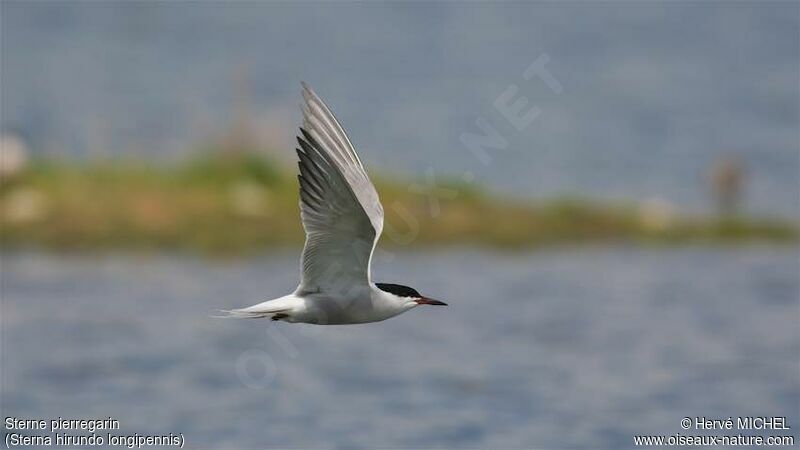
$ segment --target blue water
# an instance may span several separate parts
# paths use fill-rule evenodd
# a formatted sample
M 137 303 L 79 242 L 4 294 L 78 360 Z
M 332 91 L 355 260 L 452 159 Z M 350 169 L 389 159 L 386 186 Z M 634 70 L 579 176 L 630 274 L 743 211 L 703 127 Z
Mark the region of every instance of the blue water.
M 663 198 L 696 212 L 710 207 L 706 172 L 721 155 L 737 154 L 747 167 L 746 209 L 755 213 L 800 216 L 798 109 L 800 102 L 800 7 L 797 2 L 734 2 L 727 3 L 529 2 L 403 4 L 236 2 L 3 2 L 0 10 L 2 85 L 0 131 L 20 134 L 36 152 L 72 155 L 170 156 L 224 133 L 240 111 L 233 99 L 245 97 L 254 128 L 283 156 L 292 159 L 292 138 L 299 123 L 299 80 L 309 81 L 332 105 L 370 167 L 415 175 L 430 168 L 437 175 L 470 179 L 524 199 L 564 194 L 584 194 L 615 199 Z M 513 83 L 542 112 L 530 126 L 519 132 L 491 105 Z M 460 142 L 461 133 L 478 131 L 477 118 L 482 117 L 508 141 L 507 149 L 492 151 L 486 166 Z M 550 59 L 546 67 L 564 90 L 556 95 L 538 77 L 526 82 L 522 75 L 526 67 L 545 53 Z M 234 79 L 247 88 L 236 94 Z
M 463 250 L 394 254 L 377 262 L 376 280 L 406 283 L 450 303 L 449 308 L 419 308 L 383 323 L 354 326 L 317 326 L 208 318 L 213 309 L 246 305 L 285 293 L 295 286 L 297 265 L 295 252 L 236 262 L 206 262 L 170 255 L 73 257 L 6 253 L 2 255 L 2 415 L 31 418 L 114 416 L 126 433 L 184 433 L 188 448 L 629 448 L 635 434 L 691 434 L 678 426 L 682 417 L 786 416 L 796 440 L 800 422 L 799 261 L 796 250 L 753 247 L 739 250 L 710 249 L 638 250 L 619 248 L 510 253 Z

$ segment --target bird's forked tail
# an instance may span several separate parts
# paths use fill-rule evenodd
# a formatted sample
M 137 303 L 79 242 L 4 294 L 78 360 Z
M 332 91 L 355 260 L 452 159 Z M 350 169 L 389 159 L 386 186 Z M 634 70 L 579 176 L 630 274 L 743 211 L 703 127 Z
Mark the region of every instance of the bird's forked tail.
M 244 308 L 228 310 L 220 310 L 218 315 L 211 316 L 217 318 L 252 319 L 263 318 L 270 318 L 274 320 L 279 320 L 288 317 L 288 313 L 292 310 L 292 304 L 286 304 L 293 300 L 288 296 L 282 298 L 268 301 Z

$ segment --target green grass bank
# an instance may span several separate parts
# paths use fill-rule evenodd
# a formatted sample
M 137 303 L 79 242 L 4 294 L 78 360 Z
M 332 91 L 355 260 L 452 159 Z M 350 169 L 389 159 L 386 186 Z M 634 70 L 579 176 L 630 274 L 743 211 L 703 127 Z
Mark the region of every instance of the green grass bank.
M 65 250 L 172 249 L 214 254 L 254 253 L 277 247 L 302 245 L 304 235 L 299 221 L 297 179 L 293 169 L 250 154 L 201 157 L 173 164 L 135 161 L 76 162 L 34 161 L 24 171 L 2 181 L 0 188 L 0 246 L 5 249 L 24 248 Z M 386 230 L 380 245 L 391 247 L 423 245 L 470 245 L 513 248 L 594 243 L 629 243 L 647 245 L 683 245 L 696 243 L 734 245 L 752 242 L 797 243 L 798 225 L 790 220 L 746 217 L 726 218 L 684 216 L 665 203 L 613 204 L 575 198 L 560 198 L 534 203 L 507 200 L 463 183 L 440 181 L 447 194 L 436 197 L 438 208 L 431 204 L 429 196 L 409 188 L 412 183 L 379 175 L 373 176 L 386 211 Z

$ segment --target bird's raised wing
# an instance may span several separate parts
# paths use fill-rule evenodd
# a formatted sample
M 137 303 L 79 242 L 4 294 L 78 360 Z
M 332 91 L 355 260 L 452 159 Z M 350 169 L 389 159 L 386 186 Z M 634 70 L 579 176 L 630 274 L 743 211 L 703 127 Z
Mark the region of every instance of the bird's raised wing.
M 376 191 L 346 134 L 327 106 L 307 85 L 303 82 L 303 108 L 304 122 L 298 141 L 301 147 L 297 149 L 299 158 L 300 206 L 302 222 L 306 233 L 306 240 L 301 259 L 302 278 L 298 291 L 346 294 L 348 290 L 367 287 L 370 281 L 370 265 L 372 252 L 382 230 L 384 214 Z

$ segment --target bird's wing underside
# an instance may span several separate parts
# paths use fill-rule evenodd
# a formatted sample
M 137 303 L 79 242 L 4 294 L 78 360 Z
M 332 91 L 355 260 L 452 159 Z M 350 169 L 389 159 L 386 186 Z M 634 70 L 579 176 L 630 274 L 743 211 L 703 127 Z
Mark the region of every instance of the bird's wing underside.
M 382 231 L 384 214 L 377 193 L 347 136 L 327 106 L 307 85 L 303 82 L 303 108 L 304 122 L 298 141 L 301 148 L 296 149 L 299 157 L 300 206 L 302 222 L 306 233 L 306 240 L 301 259 L 302 276 L 299 290 L 306 293 L 321 292 L 346 296 L 351 289 L 364 289 L 370 281 L 370 260 L 375 245 Z

